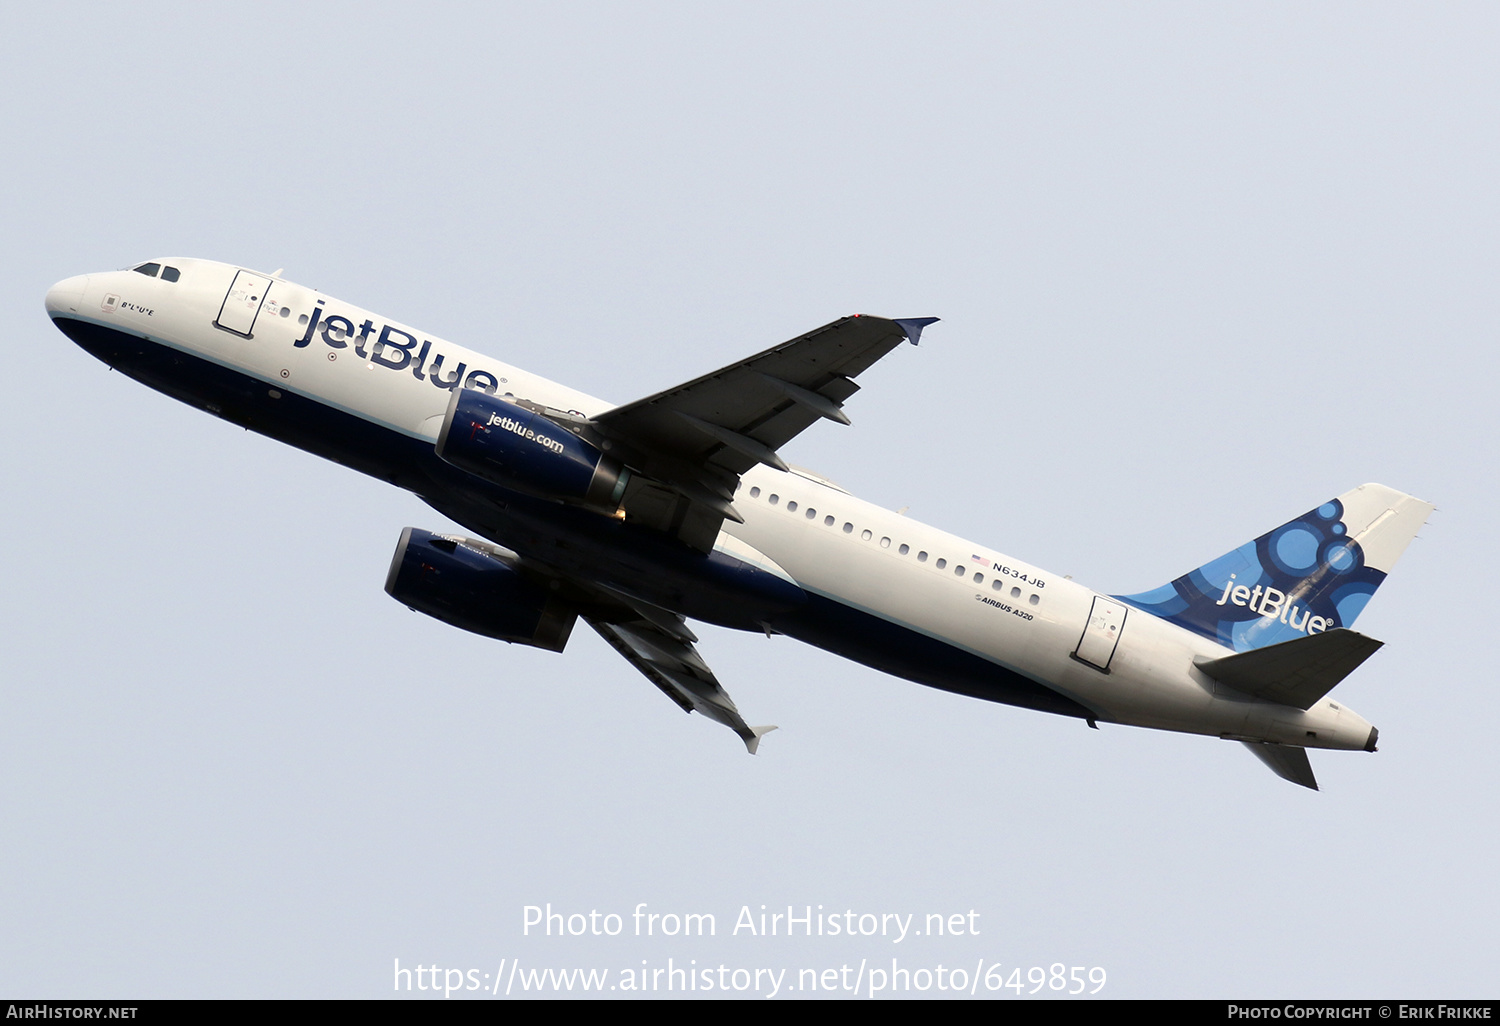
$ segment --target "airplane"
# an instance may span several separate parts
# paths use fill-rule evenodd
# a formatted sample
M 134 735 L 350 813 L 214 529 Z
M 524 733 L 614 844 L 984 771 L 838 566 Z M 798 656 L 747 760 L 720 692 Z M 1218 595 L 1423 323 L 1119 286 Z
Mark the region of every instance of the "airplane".
M 1075 718 L 1239 740 L 1280 778 L 1317 790 L 1307 749 L 1376 750 L 1377 729 L 1329 693 L 1383 643 L 1353 631 L 1351 625 L 1435 507 L 1381 484 L 1360 485 L 1154 590 L 1112 596 L 859 499 L 822 475 L 784 462 L 777 450 L 819 420 L 849 425 L 843 406 L 859 388 L 854 378 L 938 319 L 848 316 L 688 382 L 618 407 L 266 272 L 202 259 L 167 258 L 59 281 L 45 296 L 48 316 L 66 336 L 113 369 L 213 415 L 407 489 L 479 538 L 405 527 L 388 570 L 385 591 L 407 606 L 465 631 L 561 653 L 580 618 L 675 704 L 731 728 L 753 755 L 771 726 L 750 726 L 700 653 L 688 620 L 791 637 L 916 683 L 981 699 Z

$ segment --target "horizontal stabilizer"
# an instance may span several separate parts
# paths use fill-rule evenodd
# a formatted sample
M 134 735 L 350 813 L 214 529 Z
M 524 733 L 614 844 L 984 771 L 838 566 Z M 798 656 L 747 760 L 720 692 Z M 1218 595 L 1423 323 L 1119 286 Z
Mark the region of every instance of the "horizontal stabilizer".
M 1298 747 L 1247 741 L 1241 743 L 1274 772 L 1282 778 L 1313 790 L 1319 790 L 1306 750 Z
M 1293 640 L 1216 659 L 1198 658 L 1195 663 L 1199 669 L 1228 686 L 1259 698 L 1306 710 L 1322 698 L 1382 646 L 1382 642 L 1350 630 L 1339 628 L 1322 633 L 1300 637 Z

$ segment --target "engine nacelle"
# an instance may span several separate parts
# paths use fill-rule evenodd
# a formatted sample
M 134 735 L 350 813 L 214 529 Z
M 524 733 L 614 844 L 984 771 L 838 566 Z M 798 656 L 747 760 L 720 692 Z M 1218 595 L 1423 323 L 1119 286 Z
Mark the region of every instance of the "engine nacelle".
M 402 533 L 388 573 L 384 590 L 409 607 L 464 630 L 505 641 L 562 652 L 576 620 L 576 611 L 550 594 L 544 586 L 526 578 L 502 551 L 482 542 L 439 535 L 407 526 Z
M 548 418 L 478 389 L 454 389 L 436 444 L 436 453 L 445 461 L 496 484 L 547 499 L 576 503 L 611 511 L 617 508 L 631 474 L 619 462 Z

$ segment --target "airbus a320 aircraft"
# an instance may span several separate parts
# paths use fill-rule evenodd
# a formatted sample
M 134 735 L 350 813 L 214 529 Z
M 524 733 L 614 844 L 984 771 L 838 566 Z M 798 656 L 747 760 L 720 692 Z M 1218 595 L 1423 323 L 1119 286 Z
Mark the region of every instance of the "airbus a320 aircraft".
M 935 320 L 850 316 L 676 387 L 618 407 L 269 274 L 199 259 L 160 259 L 127 270 L 68 278 L 48 291 L 45 308 L 61 332 L 111 367 L 197 408 L 412 491 L 484 540 L 405 528 L 390 566 L 385 588 L 396 600 L 466 631 L 561 653 L 580 617 L 674 703 L 730 727 L 753 755 L 767 726 L 749 726 L 696 648 L 687 620 L 790 636 L 911 681 L 977 698 L 1078 718 L 1239 740 L 1282 778 L 1316 789 L 1308 748 L 1375 751 L 1377 729 L 1328 693 L 1382 644 L 1349 628 L 1434 507 L 1380 484 L 1357 487 L 1151 591 L 1113 597 L 860 500 L 825 478 L 785 463 L 776 450 L 820 419 L 848 425 L 843 409 L 859 374 Z

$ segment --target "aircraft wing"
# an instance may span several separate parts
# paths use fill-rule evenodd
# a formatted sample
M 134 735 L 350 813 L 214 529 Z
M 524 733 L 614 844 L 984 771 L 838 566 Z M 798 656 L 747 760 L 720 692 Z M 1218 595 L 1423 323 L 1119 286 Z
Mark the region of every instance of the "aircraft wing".
M 618 652 L 687 713 L 695 711 L 729 727 L 743 740 L 750 754 L 755 754 L 761 735 L 778 728 L 774 726 L 749 727 L 693 645 L 694 636 L 679 617 L 661 610 L 651 610 L 652 616 L 621 622 L 610 622 L 594 617 L 586 617 L 588 623 Z
M 847 425 L 841 406 L 860 387 L 851 380 L 905 340 L 917 342 L 923 328 L 937 318 L 890 319 L 858 315 L 846 317 L 712 373 L 594 417 L 588 426 L 612 451 L 637 471 L 621 500 L 627 516 L 670 532 L 700 551 L 710 551 L 723 518 L 741 520 L 731 503 L 740 475 L 759 462 L 785 471 L 787 467 L 775 450 L 822 417 Z

